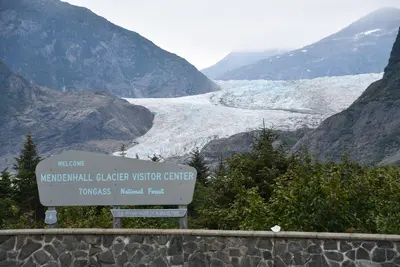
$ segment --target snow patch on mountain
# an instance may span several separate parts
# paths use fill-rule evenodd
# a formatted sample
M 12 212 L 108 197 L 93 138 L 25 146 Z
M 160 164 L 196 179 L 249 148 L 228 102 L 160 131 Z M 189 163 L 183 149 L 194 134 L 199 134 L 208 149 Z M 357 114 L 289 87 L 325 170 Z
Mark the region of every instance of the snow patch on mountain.
M 152 128 L 144 135 L 135 140 L 136 144 L 127 151 L 127 157 L 135 157 L 137 153 L 140 158 L 146 159 L 153 154 L 159 154 L 165 157 L 180 156 L 191 152 L 196 146 L 200 149 L 211 140 L 230 136 L 237 133 L 256 129 L 262 126 L 264 119 L 267 127 L 284 130 L 292 130 L 306 126 L 314 128 L 318 126 L 322 120 L 348 107 L 365 89 L 368 85 L 382 77 L 382 73 L 335 77 L 329 77 L 291 81 L 273 81 L 261 80 L 247 81 L 243 80 L 235 81 L 216 81 L 222 87 L 221 91 L 199 95 L 175 98 L 126 98 L 130 103 L 144 106 L 151 110 L 155 115 Z
M 381 29 L 375 29 L 373 30 L 367 31 L 360 34 L 367 35 L 368 35 L 378 31 L 381 31 Z
M 387 65 L 390 53 L 399 30 L 400 20 L 400 9 L 394 8 L 382 8 L 368 14 L 339 31 L 323 38 L 318 41 L 300 48 L 269 58 L 260 60 L 256 62 L 236 68 L 214 78 L 218 80 L 254 80 L 258 79 L 271 80 L 287 80 L 310 79 L 319 77 L 353 75 L 382 72 Z

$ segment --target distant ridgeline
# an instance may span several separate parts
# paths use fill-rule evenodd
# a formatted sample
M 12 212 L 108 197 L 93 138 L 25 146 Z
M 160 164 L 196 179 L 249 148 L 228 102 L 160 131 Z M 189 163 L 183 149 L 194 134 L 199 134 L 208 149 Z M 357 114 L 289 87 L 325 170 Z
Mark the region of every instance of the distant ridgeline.
M 257 80 L 261 79 L 270 80 L 287 80 L 310 79 L 318 77 L 353 75 L 367 73 L 381 73 L 388 61 L 390 51 L 395 40 L 400 22 L 400 9 L 390 8 L 382 8 L 368 14 L 339 31 L 316 42 L 301 48 L 263 59 L 257 61 L 228 71 L 215 77 L 215 80 Z
M 0 57 L 13 71 L 17 72 L 32 83 L 63 91 L 107 91 L 122 97 L 172 97 L 201 94 L 217 90 L 219 87 L 183 58 L 164 50 L 137 33 L 120 27 L 97 15 L 86 8 L 72 5 L 64 1 L 54 0 L 13 0 L 11 1 L 1 1 L 0 18 L 1 29 L 0 34 Z

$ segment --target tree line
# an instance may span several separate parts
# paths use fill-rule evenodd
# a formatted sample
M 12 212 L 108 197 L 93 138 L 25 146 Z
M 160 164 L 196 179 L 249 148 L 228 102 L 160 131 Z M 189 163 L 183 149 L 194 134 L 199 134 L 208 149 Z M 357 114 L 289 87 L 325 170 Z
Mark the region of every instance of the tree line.
M 280 225 L 283 231 L 354 232 L 394 234 L 400 234 L 398 223 L 400 219 L 400 169 L 395 166 L 366 166 L 353 161 L 344 155 L 340 162 L 329 161 L 323 162 L 313 161 L 306 149 L 296 154 L 290 154 L 284 145 L 277 147 L 272 144 L 278 137 L 272 130 L 263 128 L 253 142 L 253 150 L 247 153 L 235 154 L 228 158 L 220 161 L 215 171 L 209 169 L 198 149 L 192 152 L 187 164 L 195 168 L 198 173 L 193 201 L 188 207 L 189 228 L 213 229 L 268 230 L 275 225 Z M 2 171 L 0 177 L 0 207 L 3 211 L 0 215 L 0 228 L 37 228 L 44 227 L 44 215 L 45 209 L 39 202 L 35 173 L 35 167 L 42 159 L 38 154 L 31 135 L 27 134 L 25 142 L 13 166 L 15 174 L 11 174 L 7 169 Z M 108 228 L 112 227 L 112 218 L 109 207 L 101 206 L 91 207 L 61 207 L 57 209 L 58 215 L 59 227 L 72 227 L 76 228 L 99 227 Z M 121 225 L 125 228 L 178 228 L 177 218 L 124 218 Z M 163 157 L 154 155 L 149 160 L 160 161 Z M 144 207 L 137 208 L 175 208 L 173 207 Z M 127 155 L 123 145 L 121 155 Z M 121 206 L 121 208 L 135 208 L 131 206 Z

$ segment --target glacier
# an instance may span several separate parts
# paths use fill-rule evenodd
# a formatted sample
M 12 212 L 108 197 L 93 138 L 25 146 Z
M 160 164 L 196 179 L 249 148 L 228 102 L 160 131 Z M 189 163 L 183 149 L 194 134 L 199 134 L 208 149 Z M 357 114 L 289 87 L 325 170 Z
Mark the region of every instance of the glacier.
M 382 78 L 383 73 L 371 73 L 367 74 L 332 77 L 325 77 L 291 81 L 246 80 L 214 81 L 221 87 L 220 91 L 198 95 L 174 98 L 124 98 L 130 103 L 144 106 L 151 110 L 155 115 L 152 128 L 144 135 L 135 140 L 134 145 L 127 150 L 127 157 L 133 157 L 137 155 L 143 160 L 155 154 L 165 158 L 184 155 L 193 151 L 196 147 L 200 149 L 211 140 L 230 136 L 237 133 L 261 128 L 264 120 L 266 126 L 274 129 L 285 130 L 292 130 L 302 127 L 315 128 L 326 118 L 347 108 L 373 82 Z M 120 155 L 118 151 L 113 155 Z

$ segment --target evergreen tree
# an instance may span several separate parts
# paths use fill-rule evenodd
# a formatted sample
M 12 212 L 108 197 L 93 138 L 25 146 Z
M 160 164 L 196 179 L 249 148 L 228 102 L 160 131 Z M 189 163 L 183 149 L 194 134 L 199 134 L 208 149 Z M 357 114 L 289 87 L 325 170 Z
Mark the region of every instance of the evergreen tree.
M 239 157 L 240 159 L 238 163 L 233 161 L 229 164 L 238 166 L 238 172 L 247 177 L 251 177 L 251 181 L 248 185 L 258 187 L 262 197 L 268 201 L 272 193 L 274 184 L 276 178 L 285 173 L 290 164 L 290 163 L 294 161 L 294 156 L 288 156 L 284 146 L 274 147 L 274 142 L 278 139 L 278 135 L 271 129 L 266 128 L 264 124 L 259 135 L 254 138 L 253 147 L 253 151 L 247 154 L 243 154 L 244 157 Z
M 210 174 L 209 170 L 205 163 L 204 159 L 197 148 L 191 153 L 191 159 L 186 163 L 190 166 L 196 169 L 197 173 L 197 177 L 196 182 L 195 189 L 193 197 L 193 201 L 187 206 L 188 212 L 188 216 L 192 219 L 191 224 L 200 225 L 205 224 L 199 216 L 199 209 L 207 203 L 210 196 L 208 195 L 209 189 L 206 184 L 208 178 Z
M 0 174 L 0 197 L 3 198 L 10 198 L 12 195 L 12 189 L 11 176 L 9 172 L 8 173 L 8 168 L 5 168 Z
M 122 144 L 120 148 L 120 156 L 125 157 L 127 153 L 126 151 L 126 147 L 125 144 Z
M 154 154 L 152 157 L 149 157 L 150 160 L 155 162 L 159 162 L 163 159 L 160 155 L 158 156 Z
M 204 185 L 207 183 L 207 179 L 210 175 L 210 171 L 205 162 L 204 158 L 201 154 L 198 148 L 197 148 L 192 152 L 191 153 L 191 157 L 188 163 L 187 164 L 192 167 L 196 169 L 197 173 L 197 181 L 202 184 Z
M 286 153 L 283 149 L 274 147 L 273 143 L 277 137 L 272 130 L 264 128 L 260 131 L 259 135 L 255 137 L 252 151 L 244 153 L 236 153 L 222 162 L 216 172 L 215 179 L 210 180 L 208 187 L 214 192 L 210 194 L 209 203 L 204 204 L 202 209 L 198 209 L 200 216 L 207 218 L 205 228 L 230 229 L 265 229 L 262 218 L 266 213 L 267 204 L 273 192 L 275 181 L 279 176 L 285 173 L 288 167 L 291 162 Z
M 45 210 L 39 200 L 38 188 L 37 185 L 35 171 L 37 165 L 42 159 L 38 154 L 36 149 L 36 145 L 33 141 L 31 134 L 27 132 L 25 144 L 21 150 L 19 157 L 15 158 L 16 162 L 14 165 L 14 170 L 18 173 L 16 173 L 14 182 L 15 190 L 14 198 L 19 207 L 22 212 L 33 212 L 33 217 L 36 222 L 40 222 L 44 221 Z
M 222 156 L 223 155 L 220 155 L 219 160 L 219 162 L 217 168 L 215 172 L 215 178 L 218 177 L 222 177 L 226 175 L 226 168 L 224 160 Z

